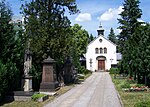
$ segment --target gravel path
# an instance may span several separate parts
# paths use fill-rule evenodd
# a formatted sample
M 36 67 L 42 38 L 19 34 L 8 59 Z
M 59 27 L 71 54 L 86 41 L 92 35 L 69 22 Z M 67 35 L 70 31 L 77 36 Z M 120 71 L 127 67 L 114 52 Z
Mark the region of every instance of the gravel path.
M 81 84 L 78 85 L 66 93 L 57 98 L 52 102 L 51 102 L 44 106 L 45 107 L 121 107 L 121 105 L 115 89 L 114 84 L 113 84 L 110 76 L 108 72 L 94 72 L 92 75 Z

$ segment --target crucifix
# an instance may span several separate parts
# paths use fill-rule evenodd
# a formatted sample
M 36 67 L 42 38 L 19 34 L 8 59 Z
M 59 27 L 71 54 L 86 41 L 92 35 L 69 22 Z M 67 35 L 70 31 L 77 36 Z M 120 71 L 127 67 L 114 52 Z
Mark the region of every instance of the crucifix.
M 110 60 L 112 64 L 112 61 L 115 60 L 111 58 Z
M 89 64 L 90 62 L 90 67 L 92 67 L 92 63 L 93 63 L 91 58 L 90 57 L 90 61 Z

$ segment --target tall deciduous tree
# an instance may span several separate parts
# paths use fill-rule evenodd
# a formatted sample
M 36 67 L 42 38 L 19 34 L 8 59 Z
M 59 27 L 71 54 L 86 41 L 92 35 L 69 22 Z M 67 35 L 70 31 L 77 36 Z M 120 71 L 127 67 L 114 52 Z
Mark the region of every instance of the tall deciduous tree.
M 88 43 L 89 35 L 87 31 L 81 28 L 83 27 L 77 24 L 76 24 L 71 28 L 72 34 L 73 32 L 72 37 L 72 44 L 70 45 L 71 49 L 71 53 L 73 58 L 75 62 L 74 63 L 77 67 L 78 65 L 80 56 L 84 54 L 86 51 L 86 47 Z
M 110 29 L 110 34 L 108 35 L 108 39 L 112 42 L 116 44 L 117 42 L 116 36 L 114 32 L 113 28 Z

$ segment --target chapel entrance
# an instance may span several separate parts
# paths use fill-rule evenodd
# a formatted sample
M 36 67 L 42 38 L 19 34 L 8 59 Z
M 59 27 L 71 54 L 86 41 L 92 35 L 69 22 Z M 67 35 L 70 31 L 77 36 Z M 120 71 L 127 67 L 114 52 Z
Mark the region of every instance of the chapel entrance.
M 105 70 L 105 60 L 98 60 L 98 70 Z
M 105 71 L 105 67 L 106 57 L 104 56 L 98 56 L 96 59 L 98 63 L 97 62 L 98 66 L 97 66 L 99 71 Z

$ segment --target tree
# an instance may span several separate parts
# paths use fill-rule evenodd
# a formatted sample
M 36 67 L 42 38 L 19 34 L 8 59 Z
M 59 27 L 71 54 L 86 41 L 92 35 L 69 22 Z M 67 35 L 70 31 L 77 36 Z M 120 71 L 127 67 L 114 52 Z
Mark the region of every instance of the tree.
M 69 50 L 68 47 L 70 46 L 71 40 L 70 20 L 68 18 L 65 14 L 67 12 L 71 13 L 69 14 L 74 14 L 78 12 L 77 5 L 75 2 L 75 0 L 67 0 L 63 1 L 55 0 L 31 0 L 33 1 L 22 6 L 23 12 L 24 17 L 25 15 L 25 27 L 26 31 L 25 34 L 31 44 L 30 47 L 33 53 L 33 68 L 36 70 L 33 70 L 31 74 L 33 75 L 34 79 L 41 78 L 36 75 L 40 76 L 42 70 L 40 65 L 44 58 L 45 59 L 49 55 L 57 61 L 57 67 L 58 71 L 63 69 L 59 65 L 63 64 L 65 57 L 69 54 Z M 51 50 L 50 51 L 48 54 L 47 50 Z
M 88 42 L 89 43 L 95 39 L 95 37 L 91 34 L 90 34 Z
M 143 27 L 143 25 L 138 28 L 134 34 L 134 35 L 139 36 L 141 36 L 140 41 L 137 43 L 139 43 L 134 50 L 133 61 L 134 61 L 132 65 L 132 66 L 138 75 L 138 83 L 145 83 L 147 86 L 147 78 L 150 78 L 150 71 L 149 66 L 150 68 L 150 57 L 149 53 L 150 51 L 150 39 L 149 34 L 150 36 L 150 24 L 145 24 Z
M 110 34 L 108 35 L 108 39 L 115 44 L 117 43 L 116 36 L 114 32 L 113 28 L 110 29 Z
M 5 94 L 6 93 L 11 90 L 17 89 L 19 88 L 19 84 L 20 80 L 19 81 L 20 72 L 24 69 L 22 68 L 23 62 L 22 63 L 23 50 L 23 42 L 18 39 L 23 38 L 19 36 L 22 36 L 22 33 L 17 32 L 14 28 L 14 26 L 12 22 L 11 23 L 12 17 L 12 12 L 10 8 L 5 1 L 6 0 L 2 0 L 0 3 L 0 25 L 1 23 L 0 30 L 0 66 L 0 84 L 1 82 L 0 89 L 0 97 L 3 97 Z
M 125 49 L 125 44 L 126 40 L 128 40 L 135 31 L 135 30 L 140 24 L 137 19 L 140 18 L 141 18 L 142 12 L 140 8 L 139 7 L 139 2 L 140 4 L 139 0 L 124 0 L 123 9 L 123 10 L 120 15 L 121 17 L 122 18 L 118 19 L 120 25 L 119 28 L 121 31 L 120 35 L 118 36 L 119 44 L 120 51 L 123 52 L 124 49 L 125 51 L 124 47 Z
M 72 26 L 71 30 L 73 34 L 72 35 L 72 44 L 70 46 L 71 50 L 70 50 L 74 63 L 74 64 L 77 68 L 79 65 L 79 59 L 81 56 L 82 55 L 86 52 L 86 46 L 88 45 L 89 35 L 87 31 L 81 28 L 83 27 L 77 24 L 73 25 L 75 26 Z
M 122 59 L 124 63 L 123 69 L 129 72 L 130 76 L 133 76 L 133 71 L 134 71 L 132 67 L 133 61 L 133 55 L 135 47 L 135 44 L 133 44 L 138 42 L 136 41 L 141 39 L 139 37 L 134 35 L 133 37 L 133 35 L 136 31 L 136 30 L 140 25 L 141 23 L 138 22 L 138 18 L 141 18 L 142 12 L 140 8 L 139 10 L 139 2 L 140 4 L 139 0 L 124 0 L 123 9 L 123 10 L 120 15 L 122 17 L 119 19 L 118 20 L 120 24 L 119 29 L 121 29 L 121 32 L 119 36 L 118 34 L 118 43 L 119 51 L 122 53 L 123 59 Z M 136 76 L 136 72 L 134 72 L 135 74 Z

